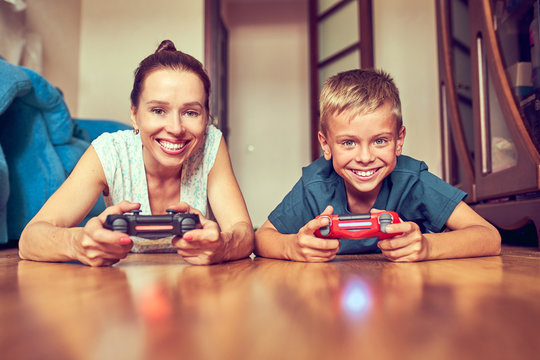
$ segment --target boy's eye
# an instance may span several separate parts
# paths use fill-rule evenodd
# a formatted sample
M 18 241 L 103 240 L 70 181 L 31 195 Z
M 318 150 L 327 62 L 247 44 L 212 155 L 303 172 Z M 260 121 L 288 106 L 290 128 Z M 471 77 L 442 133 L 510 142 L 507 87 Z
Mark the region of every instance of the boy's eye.
M 376 140 L 375 139 L 375 144 L 378 145 L 382 145 L 388 142 L 387 141 L 387 140 L 383 138 L 381 138 Z
M 347 147 L 351 147 L 355 145 L 355 142 L 351 140 L 345 140 L 344 142 L 343 140 L 343 145 Z

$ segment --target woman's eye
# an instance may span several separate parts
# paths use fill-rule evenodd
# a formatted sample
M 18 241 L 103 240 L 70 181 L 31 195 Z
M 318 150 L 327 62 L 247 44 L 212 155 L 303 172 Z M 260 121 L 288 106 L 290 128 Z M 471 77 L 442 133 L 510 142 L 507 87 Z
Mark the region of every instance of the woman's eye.
M 188 116 L 189 117 L 198 117 L 199 115 L 199 113 L 195 111 L 191 110 L 189 110 L 184 113 L 184 114 Z
M 164 114 L 164 110 L 160 108 L 153 108 L 151 109 L 152 113 L 159 115 L 160 115 Z

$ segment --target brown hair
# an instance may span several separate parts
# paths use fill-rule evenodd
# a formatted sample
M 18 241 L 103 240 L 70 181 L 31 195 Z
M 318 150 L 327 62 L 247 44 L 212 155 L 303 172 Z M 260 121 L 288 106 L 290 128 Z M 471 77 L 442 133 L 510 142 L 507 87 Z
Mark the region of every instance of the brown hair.
M 331 77 L 324 83 L 320 97 L 320 124 L 321 130 L 326 136 L 328 119 L 332 116 L 338 115 L 347 110 L 352 110 L 358 114 L 363 114 L 373 112 L 386 101 L 390 101 L 392 104 L 393 112 L 397 120 L 396 132 L 402 127 L 401 104 L 399 96 L 399 92 L 392 78 L 386 73 L 381 70 L 367 69 L 357 69 L 339 73 Z
M 132 105 L 137 108 L 144 81 L 149 74 L 156 70 L 166 68 L 191 72 L 198 76 L 203 84 L 206 95 L 205 106 L 206 110 L 209 111 L 210 80 L 202 64 L 192 56 L 177 50 L 174 44 L 171 40 L 163 40 L 154 53 L 142 60 L 135 72 L 133 88 L 130 96 Z

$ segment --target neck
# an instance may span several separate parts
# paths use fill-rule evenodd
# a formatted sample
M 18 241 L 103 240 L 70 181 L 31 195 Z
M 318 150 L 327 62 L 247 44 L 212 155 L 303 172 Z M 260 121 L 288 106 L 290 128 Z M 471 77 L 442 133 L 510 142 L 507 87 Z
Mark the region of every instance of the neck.
M 376 201 L 381 187 L 380 185 L 372 191 L 368 192 L 360 192 L 355 189 L 350 187 L 345 184 L 347 197 L 347 203 L 349 211 L 353 214 L 360 214 L 369 213 Z M 384 210 L 383 208 L 378 210 Z

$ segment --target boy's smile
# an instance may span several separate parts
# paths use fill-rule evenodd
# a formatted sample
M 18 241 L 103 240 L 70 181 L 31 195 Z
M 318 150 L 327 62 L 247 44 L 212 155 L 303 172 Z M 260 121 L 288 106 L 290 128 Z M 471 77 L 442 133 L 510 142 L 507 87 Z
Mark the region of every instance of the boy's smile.
M 334 170 L 344 179 L 349 205 L 353 203 L 361 203 L 369 208 L 374 204 L 382 184 L 383 179 L 393 171 L 396 165 L 397 158 L 401 153 L 405 135 L 405 128 L 396 129 L 396 117 L 392 111 L 392 106 L 390 102 L 386 102 L 373 112 L 365 114 L 357 114 L 351 110 L 347 110 L 338 115 L 333 116 L 328 120 L 327 135 L 319 133 L 319 140 L 323 149 L 324 155 L 327 160 L 332 159 Z

